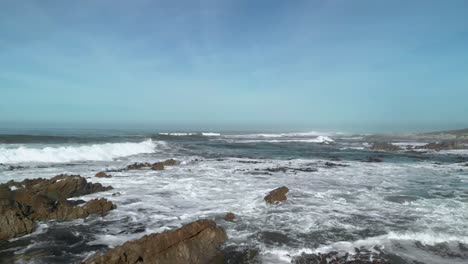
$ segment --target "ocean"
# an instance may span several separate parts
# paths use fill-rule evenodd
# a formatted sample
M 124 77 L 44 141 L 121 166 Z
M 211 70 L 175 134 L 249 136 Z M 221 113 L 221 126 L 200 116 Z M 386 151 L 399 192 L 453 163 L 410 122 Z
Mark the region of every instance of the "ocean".
M 79 174 L 91 181 L 113 186 L 112 190 L 75 198 L 87 200 L 103 197 L 116 204 L 117 208 L 104 217 L 95 216 L 67 222 L 40 222 L 36 231 L 29 235 L 0 243 L 0 263 L 75 263 L 94 253 L 152 233 L 172 229 L 200 218 L 213 219 L 226 230 L 229 238 L 225 248 L 231 252 L 255 251 L 257 263 L 290 263 L 296 255 L 321 253 L 348 254 L 349 260 L 365 251 L 371 259 L 385 258 L 394 263 L 422 263 L 447 264 L 468 263 L 468 154 L 467 150 L 453 151 L 405 151 L 381 152 L 369 150 L 371 135 L 333 132 L 280 133 L 135 131 L 68 130 L 59 132 L 49 131 L 31 131 L 20 133 L 3 130 L 0 136 L 0 184 L 11 180 L 20 181 L 27 178 L 50 178 L 59 174 Z M 164 171 L 142 170 L 119 170 L 135 162 L 155 162 L 175 158 L 180 164 L 168 167 Z M 280 186 L 288 186 L 288 201 L 278 205 L 268 205 L 263 199 L 268 192 Z M 425 143 L 410 137 L 395 143 L 401 146 L 418 146 Z M 228 211 L 237 215 L 237 222 L 224 222 L 223 217 Z M 95 173 L 108 169 L 113 178 L 95 178 Z M 230 254 L 233 264 L 238 254 Z

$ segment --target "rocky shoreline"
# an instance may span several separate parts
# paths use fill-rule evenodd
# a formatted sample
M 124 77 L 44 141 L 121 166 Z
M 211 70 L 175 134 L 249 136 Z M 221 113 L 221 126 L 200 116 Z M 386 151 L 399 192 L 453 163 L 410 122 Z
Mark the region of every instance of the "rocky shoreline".
M 93 214 L 104 216 L 111 210 L 117 208 L 114 204 L 104 198 L 94 199 L 87 202 L 83 200 L 68 200 L 71 198 L 114 189 L 110 186 L 104 187 L 99 183 L 90 183 L 83 176 L 61 174 L 48 179 L 41 178 L 31 179 L 26 179 L 20 182 L 10 181 L 0 185 L 0 242 L 23 236 L 34 232 L 38 221 L 46 221 L 50 220 L 65 221 L 88 217 Z M 257 254 L 249 254 L 240 253 L 235 250 L 223 250 L 223 245 L 228 239 L 224 229 L 216 224 L 213 220 L 200 219 L 173 230 L 146 235 L 139 239 L 126 242 L 120 246 L 87 257 L 81 264 L 118 263 L 192 263 L 196 264 L 211 263 L 229 263 L 227 256 L 235 254 L 237 259 L 243 263 L 255 263 Z M 289 189 L 284 186 L 273 190 L 266 195 L 264 199 L 267 204 L 279 204 L 286 201 Z M 165 161 L 153 163 L 137 163 L 127 166 L 126 170 L 149 168 L 155 170 L 162 170 L 166 166 L 176 165 L 177 161 L 171 159 Z M 229 211 L 224 217 L 224 221 L 235 223 L 236 215 Z M 112 176 L 103 171 L 96 173 L 96 178 L 107 178 Z

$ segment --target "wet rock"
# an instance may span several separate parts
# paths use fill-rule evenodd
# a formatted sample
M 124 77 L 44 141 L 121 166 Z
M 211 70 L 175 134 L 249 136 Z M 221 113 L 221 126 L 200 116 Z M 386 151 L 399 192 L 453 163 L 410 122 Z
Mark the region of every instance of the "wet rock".
M 429 143 L 423 146 L 418 146 L 414 148 L 418 149 L 425 149 L 439 151 L 444 150 L 463 149 L 464 147 L 464 145 L 454 140 L 446 140 L 448 141 L 435 142 Z
M 164 163 L 162 162 L 157 162 L 153 164 L 152 163 L 151 169 L 154 170 L 164 170 Z
M 134 163 L 130 165 L 129 165 L 125 168 L 128 170 L 137 170 L 145 168 L 148 168 L 152 166 L 152 164 L 146 162 L 144 163 Z
M 230 222 L 234 222 L 236 218 L 236 215 L 234 213 L 230 212 L 229 212 L 224 216 L 224 220 Z
M 340 167 L 349 167 L 349 165 L 336 163 L 330 162 L 325 162 L 325 166 L 329 168 Z
M 98 172 L 95 176 L 95 177 L 102 178 L 109 178 L 113 177 L 111 175 L 106 173 L 107 172 L 102 171 L 100 172 Z
M 173 263 L 190 263 L 195 264 L 210 263 L 216 256 L 220 254 L 219 248 L 227 239 L 226 234 L 222 228 L 216 226 L 216 223 L 210 220 L 198 220 L 174 230 L 144 236 L 137 240 L 127 242 L 122 245 L 112 249 L 103 254 L 97 254 L 84 261 L 85 264 L 110 264 L 117 263 L 121 264 L 132 263 L 150 263 L 154 264 Z
M 286 195 L 289 191 L 289 190 L 286 186 L 282 186 L 269 192 L 268 195 L 265 196 L 264 199 L 267 203 L 273 204 L 282 202 L 287 200 L 287 196 Z
M 69 220 L 79 218 L 84 218 L 92 214 L 99 214 L 103 215 L 115 207 L 112 203 L 104 199 L 97 199 L 89 201 L 81 206 L 82 201 L 67 201 L 68 198 L 79 196 L 112 189 L 112 187 L 105 187 L 98 183 L 88 183 L 85 178 L 75 175 L 59 175 L 49 179 L 27 179 L 21 182 L 10 181 L 4 184 L 0 184 L 0 240 L 8 239 L 21 236 L 25 234 L 30 233 L 34 230 L 34 222 L 38 221 L 55 219 L 56 220 Z
M 397 151 L 402 150 L 402 148 L 398 146 L 392 144 L 388 142 L 374 142 L 370 148 L 371 150 L 382 151 Z
M 164 166 L 172 166 L 177 164 L 177 161 L 174 159 L 170 159 L 166 160 L 162 162 Z
M 291 263 L 298 264 L 387 264 L 396 263 L 407 264 L 407 262 L 400 258 L 397 259 L 385 256 L 383 253 L 376 253 L 366 250 L 362 250 L 355 248 L 355 254 L 334 251 L 327 253 L 307 254 L 303 253 L 302 255 L 294 257 Z
M 411 202 L 415 201 L 419 199 L 419 197 L 412 196 L 406 195 L 392 195 L 384 197 L 384 200 L 397 203 L 403 204 L 407 202 Z
M 254 248 L 234 246 L 227 246 L 222 249 L 220 254 L 215 259 L 210 262 L 210 264 L 258 264 L 262 263 L 260 259 L 260 251 L 258 248 Z

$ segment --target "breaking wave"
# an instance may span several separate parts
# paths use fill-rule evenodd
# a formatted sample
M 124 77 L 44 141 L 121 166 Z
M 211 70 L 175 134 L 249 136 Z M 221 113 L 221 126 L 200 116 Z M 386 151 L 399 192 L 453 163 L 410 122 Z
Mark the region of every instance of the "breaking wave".
M 9 164 L 16 163 L 35 162 L 59 163 L 77 161 L 109 161 L 116 158 L 145 153 L 153 153 L 159 144 L 165 144 L 162 142 L 158 142 L 150 139 L 137 143 L 130 142 L 122 143 L 111 143 L 87 145 L 74 145 L 51 147 L 28 147 L 22 146 L 11 148 L 0 147 L 0 163 Z

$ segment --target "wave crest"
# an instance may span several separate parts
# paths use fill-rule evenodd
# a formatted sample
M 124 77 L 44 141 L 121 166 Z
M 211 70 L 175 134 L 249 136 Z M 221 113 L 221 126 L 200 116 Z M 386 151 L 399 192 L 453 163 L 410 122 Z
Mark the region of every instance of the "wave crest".
M 142 142 L 110 143 L 87 145 L 35 148 L 22 146 L 15 148 L 0 148 L 0 163 L 9 164 L 15 163 L 36 162 L 59 163 L 77 161 L 110 161 L 116 158 L 128 156 L 145 153 L 153 153 L 155 150 L 158 144 L 164 144 L 161 142 L 156 142 L 150 139 Z

